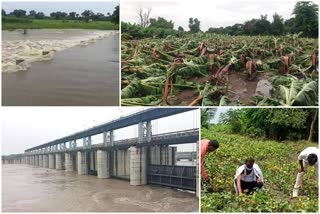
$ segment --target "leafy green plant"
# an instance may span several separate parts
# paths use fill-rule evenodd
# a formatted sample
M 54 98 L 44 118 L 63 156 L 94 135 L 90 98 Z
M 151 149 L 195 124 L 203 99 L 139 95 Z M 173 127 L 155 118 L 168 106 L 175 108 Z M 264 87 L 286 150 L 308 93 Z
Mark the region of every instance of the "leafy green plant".
M 291 199 L 291 194 L 299 168 L 299 164 L 297 158 L 298 155 L 305 147 L 318 145 L 304 141 L 279 143 L 272 140 L 268 140 L 254 139 L 247 136 L 236 134 L 231 134 L 227 125 L 223 124 L 201 129 L 201 138 L 214 139 L 218 141 L 220 145 L 219 149 L 212 155 L 207 155 L 205 162 L 205 166 L 207 173 L 211 178 L 210 186 L 214 189 L 214 193 L 207 193 L 205 184 L 201 188 L 201 212 L 318 212 L 318 194 L 317 181 L 314 167 L 310 167 L 304 177 L 304 184 L 300 191 L 300 196 L 296 199 Z M 253 194 L 248 196 L 239 196 L 235 195 L 233 187 L 233 180 L 236 169 L 242 164 L 247 157 L 253 157 L 262 170 L 265 178 L 265 190 Z

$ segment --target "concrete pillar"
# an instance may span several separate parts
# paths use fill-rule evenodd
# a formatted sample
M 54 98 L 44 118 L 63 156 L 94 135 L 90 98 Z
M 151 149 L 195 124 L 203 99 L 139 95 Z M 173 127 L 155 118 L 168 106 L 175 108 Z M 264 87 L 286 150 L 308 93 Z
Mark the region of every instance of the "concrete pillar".
M 102 150 L 98 150 L 97 153 L 97 177 L 100 178 L 109 178 L 110 176 L 110 171 L 109 164 L 110 166 L 109 159 L 109 155 L 107 151 Z
M 151 121 L 147 121 L 146 126 L 146 140 L 147 142 L 151 142 L 152 134 L 152 130 Z
M 129 148 L 130 154 L 130 185 L 143 185 L 147 183 L 147 164 L 146 157 L 147 155 L 146 148 L 142 147 L 137 147 L 133 146 Z
M 169 146 L 169 154 L 168 161 L 169 163 L 167 164 L 172 165 L 176 165 L 176 157 L 177 147 L 173 147 Z
M 34 157 L 35 161 L 35 164 L 33 164 L 37 167 L 39 167 L 39 155 L 35 155 Z
M 160 146 L 158 145 L 154 145 L 156 146 L 151 146 L 150 149 L 150 160 L 151 164 L 154 164 L 159 165 L 160 163 L 161 156 L 160 155 L 161 151 L 160 153 Z
M 89 164 L 90 168 L 89 166 L 90 170 L 95 170 L 96 167 L 95 166 L 96 162 L 95 164 L 95 154 L 94 153 L 96 152 L 93 151 L 89 153 L 90 155 L 90 163 Z
M 143 128 L 144 123 L 143 122 L 139 122 L 138 125 L 138 142 L 139 144 L 143 143 L 144 133 L 144 126 Z
M 30 156 L 30 165 L 33 165 L 34 160 L 34 156 L 32 156 L 34 155 Z
M 43 155 L 39 155 L 39 167 L 43 167 Z
M 62 161 L 62 154 L 60 153 L 56 153 L 55 156 L 55 160 L 56 158 L 55 163 L 55 169 L 61 170 L 62 168 L 63 170 Z
M 78 170 L 78 174 L 80 175 L 84 175 L 88 174 L 88 168 L 87 164 L 86 152 L 82 152 L 78 151 L 77 156 L 78 156 L 77 160 Z
M 162 146 L 160 147 L 161 149 L 160 148 L 161 153 L 161 165 L 168 165 L 168 146 Z
M 74 171 L 74 165 L 71 153 L 65 153 L 65 167 L 66 171 Z
M 109 136 L 110 140 L 109 138 L 110 142 L 110 145 L 113 146 L 114 144 L 114 134 L 112 129 L 109 133 Z
M 33 161 L 34 157 L 32 154 L 30 157 L 30 165 L 32 166 L 33 165 Z
M 49 168 L 51 169 L 55 169 L 55 158 L 54 154 L 49 154 Z
M 130 153 L 127 149 L 126 154 L 126 161 L 125 165 L 126 169 L 125 168 L 127 175 L 131 176 L 130 175 Z
M 44 154 L 46 155 L 43 155 L 43 167 L 45 168 L 49 168 L 49 160 L 48 155 Z
M 125 175 L 124 170 L 124 151 L 122 150 L 117 150 L 117 167 L 118 175 L 122 176 Z

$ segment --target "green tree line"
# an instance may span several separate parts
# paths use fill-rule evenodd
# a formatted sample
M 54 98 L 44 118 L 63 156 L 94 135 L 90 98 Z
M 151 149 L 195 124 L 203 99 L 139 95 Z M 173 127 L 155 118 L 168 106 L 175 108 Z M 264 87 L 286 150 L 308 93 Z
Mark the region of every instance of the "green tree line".
M 286 140 L 306 140 L 310 141 L 318 139 L 318 109 L 314 109 L 308 108 L 309 109 L 286 108 L 272 108 L 274 109 L 263 108 L 259 109 L 255 108 L 247 108 L 243 109 L 236 109 L 230 110 L 220 116 L 220 124 L 224 124 L 227 131 L 238 134 L 248 135 L 252 137 L 265 138 L 281 141 Z
M 262 15 L 257 19 L 252 19 L 245 22 L 241 24 L 238 23 L 231 26 L 216 28 L 209 28 L 207 32 L 211 33 L 215 33 L 235 35 L 283 35 L 287 33 L 297 33 L 302 32 L 304 37 L 318 37 L 318 5 L 312 2 L 308 1 L 303 2 L 297 2 L 292 13 L 293 17 L 289 19 L 285 20 L 277 12 L 273 16 L 273 21 L 269 22 L 267 19 L 267 15 Z
M 213 27 L 210 28 L 205 32 L 210 33 L 236 35 L 271 35 L 278 36 L 286 34 L 302 33 L 302 36 L 307 37 L 318 37 L 318 5 L 310 1 L 300 1 L 295 4 L 294 9 L 292 13 L 293 17 L 284 21 L 282 16 L 277 13 L 274 13 L 272 22 L 269 21 L 267 15 L 261 15 L 260 18 L 254 18 L 243 23 L 237 23 L 231 26 L 217 28 Z M 189 17 L 188 24 L 189 32 L 182 28 L 180 25 L 176 31 L 174 28 L 174 22 L 171 20 L 167 20 L 163 17 L 158 17 L 157 19 L 151 18 L 143 21 L 143 25 L 139 24 L 122 23 L 122 32 L 129 33 L 133 33 L 135 37 L 141 38 L 155 36 L 159 38 L 163 38 L 169 35 L 177 36 L 182 35 L 187 32 L 190 33 L 194 33 L 201 32 L 201 22 L 198 18 Z M 157 29 L 163 29 L 161 30 L 155 30 Z
M 27 13 L 27 11 L 20 9 L 16 9 L 9 13 L 7 13 L 3 8 L 2 11 L 2 17 L 13 17 L 17 18 L 34 19 L 43 19 L 64 20 L 77 20 L 90 21 L 88 20 L 97 21 L 108 21 L 112 22 L 116 24 L 119 24 L 119 6 L 116 6 L 112 14 L 108 12 L 106 15 L 102 13 L 94 13 L 93 11 L 89 10 L 84 10 L 81 14 L 74 12 L 70 12 L 68 13 L 60 11 L 53 12 L 48 16 L 46 16 L 43 12 L 32 10 Z

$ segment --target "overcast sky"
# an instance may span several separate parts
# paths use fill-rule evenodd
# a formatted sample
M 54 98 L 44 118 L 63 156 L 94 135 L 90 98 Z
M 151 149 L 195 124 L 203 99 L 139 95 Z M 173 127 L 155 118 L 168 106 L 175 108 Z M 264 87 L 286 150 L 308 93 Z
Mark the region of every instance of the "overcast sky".
M 79 1 L 61 1 L 51 2 L 53 1 L 43 2 L 28 1 L 20 2 L 14 2 L 2 1 L 2 7 L 7 13 L 11 12 L 16 9 L 21 9 L 26 10 L 28 15 L 30 10 L 34 10 L 38 12 L 43 12 L 47 15 L 50 15 L 51 12 L 61 11 L 62 12 L 76 12 L 80 14 L 85 10 L 91 10 L 95 13 L 99 12 L 106 15 L 108 12 L 112 14 L 115 7 L 120 3 L 117 1 L 89 1 L 85 2 Z
M 18 107 L 2 107 L 1 113 L 2 139 L 2 154 L 6 155 L 9 154 L 23 153 L 24 150 L 65 136 L 106 122 L 118 118 L 122 115 L 130 113 L 144 109 L 142 108 L 96 107 Z M 195 110 L 164 118 L 159 119 L 152 122 L 152 132 L 153 134 L 177 131 L 186 129 L 199 128 L 199 110 Z M 116 140 L 137 137 L 137 126 L 121 129 L 114 132 Z M 191 151 L 195 150 L 195 144 L 177 146 L 179 151 Z M 102 143 L 102 134 L 93 139 L 94 143 Z
M 296 1 L 287 0 L 285 1 L 263 0 L 226 0 L 218 1 L 214 0 L 210 1 L 198 0 L 180 0 L 176 1 L 172 0 L 162 1 L 157 0 L 141 1 L 130 1 L 126 0 L 121 2 L 120 11 L 121 9 L 121 17 L 122 21 L 134 23 L 139 23 L 139 19 L 137 13 L 138 7 L 146 10 L 151 7 L 151 18 L 155 18 L 159 16 L 174 21 L 176 30 L 180 25 L 186 30 L 188 30 L 188 21 L 190 17 L 197 18 L 200 20 L 201 24 L 200 23 L 201 30 L 205 31 L 210 27 L 215 27 L 228 26 L 237 23 L 242 23 L 253 18 L 258 18 L 263 14 L 267 14 L 270 21 L 272 21 L 272 15 L 276 12 L 286 19 L 290 18 Z

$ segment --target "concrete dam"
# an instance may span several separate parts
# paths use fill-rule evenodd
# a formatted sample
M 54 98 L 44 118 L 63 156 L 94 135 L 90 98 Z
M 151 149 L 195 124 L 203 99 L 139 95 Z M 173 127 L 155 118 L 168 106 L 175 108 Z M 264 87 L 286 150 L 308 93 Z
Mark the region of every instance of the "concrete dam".
M 16 155 L 2 158 L 3 164 L 27 164 L 35 167 L 69 171 L 74 171 L 81 175 L 93 175 L 100 179 L 115 178 L 126 180 L 133 186 L 152 184 L 170 187 L 194 192 L 198 196 L 199 189 L 198 184 L 199 173 L 198 152 L 183 156 L 190 157 L 188 156 L 196 157 L 196 166 L 180 166 L 176 164 L 182 154 L 178 155 L 176 145 L 185 144 L 196 143 L 198 151 L 199 132 L 198 128 L 159 134 L 152 134 L 151 121 L 181 113 L 196 110 L 192 108 L 151 108 L 130 115 L 121 117 L 117 119 L 95 127 L 63 137 L 41 145 L 30 148 L 25 150 L 24 154 Z M 138 137 L 119 140 L 114 140 L 114 131 L 121 128 L 132 126 L 133 125 L 138 125 Z M 103 142 L 98 144 L 92 144 L 92 136 L 99 134 L 103 134 Z M 80 146 L 79 140 L 82 142 Z

